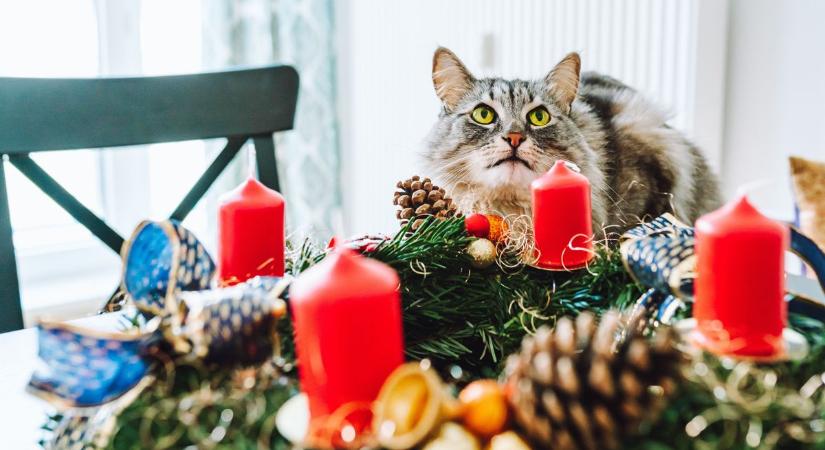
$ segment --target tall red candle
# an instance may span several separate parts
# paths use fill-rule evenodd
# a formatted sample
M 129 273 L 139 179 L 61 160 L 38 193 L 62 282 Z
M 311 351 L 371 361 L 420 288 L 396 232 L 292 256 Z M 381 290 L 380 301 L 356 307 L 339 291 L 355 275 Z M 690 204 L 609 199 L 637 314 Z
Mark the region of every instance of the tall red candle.
M 301 386 L 308 398 L 312 420 L 323 418 L 346 404 L 374 401 L 387 376 L 403 362 L 403 337 L 398 275 L 393 269 L 382 263 L 359 255 L 349 249 L 338 246 L 322 261 L 301 274 L 289 289 Z
M 535 246 L 538 259 L 537 266 L 549 269 L 571 269 L 583 267 L 593 256 L 593 249 L 590 189 L 590 184 L 586 177 L 570 169 L 564 161 L 558 160 L 547 173 L 532 182 L 532 212 Z
M 221 198 L 219 210 L 219 276 L 222 284 L 233 284 L 244 281 L 255 276 L 283 276 L 285 244 L 284 211 L 285 203 L 283 197 L 277 192 L 268 188 L 250 176 L 245 182 Z
M 711 350 L 721 353 L 754 356 L 770 356 L 780 350 L 781 337 L 786 321 L 786 305 L 784 299 L 784 254 L 789 242 L 789 230 L 784 226 L 760 214 L 745 197 L 741 196 L 721 208 L 698 219 L 696 223 L 695 251 L 697 259 L 697 277 L 695 283 L 695 302 L 693 310 L 702 342 Z

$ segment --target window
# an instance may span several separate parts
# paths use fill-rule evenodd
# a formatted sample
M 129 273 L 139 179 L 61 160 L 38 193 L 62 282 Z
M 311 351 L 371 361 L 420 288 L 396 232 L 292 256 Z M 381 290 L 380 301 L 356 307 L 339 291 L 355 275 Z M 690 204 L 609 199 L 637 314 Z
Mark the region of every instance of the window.
M 91 0 L 68 2 L 60 0 L 28 0 L 0 3 L 0 76 L 41 77 L 78 77 L 156 75 L 197 72 L 203 70 L 201 0 L 125 0 L 121 1 Z M 121 269 L 118 257 L 102 244 L 13 167 L 7 163 L 7 179 L 24 314 L 28 326 L 39 317 L 68 318 L 94 312 L 117 287 Z M 32 157 L 69 191 L 127 238 L 137 222 L 145 218 L 162 219 L 168 216 L 202 172 L 223 142 L 194 142 L 179 143 L 110 149 L 39 153 Z M 206 212 L 215 210 L 214 196 L 199 204 L 186 220 L 187 225 L 212 248 L 215 220 Z

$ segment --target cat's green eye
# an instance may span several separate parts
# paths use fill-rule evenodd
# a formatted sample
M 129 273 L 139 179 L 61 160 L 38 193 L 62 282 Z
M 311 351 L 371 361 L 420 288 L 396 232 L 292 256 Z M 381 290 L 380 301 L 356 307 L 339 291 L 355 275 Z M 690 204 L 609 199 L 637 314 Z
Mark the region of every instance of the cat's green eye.
M 544 106 L 540 106 L 535 108 L 528 113 L 528 120 L 532 126 L 543 126 L 548 124 L 551 118 L 549 112 Z
M 475 107 L 471 113 L 471 116 L 474 121 L 480 124 L 485 125 L 491 124 L 495 119 L 496 116 L 494 111 L 491 107 L 482 104 Z

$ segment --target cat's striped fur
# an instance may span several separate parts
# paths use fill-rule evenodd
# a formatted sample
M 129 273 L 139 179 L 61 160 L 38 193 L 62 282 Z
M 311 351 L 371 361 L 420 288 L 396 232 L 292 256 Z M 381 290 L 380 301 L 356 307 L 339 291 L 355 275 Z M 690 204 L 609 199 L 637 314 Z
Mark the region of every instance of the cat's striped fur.
M 614 79 L 594 73 L 579 75 L 580 59 L 576 53 L 569 54 L 544 79 L 528 81 L 493 78 L 475 79 L 452 52 L 440 47 L 434 55 L 433 82 L 443 105 L 442 112 L 428 137 L 425 157 L 430 175 L 450 192 L 464 211 L 498 212 L 504 214 L 530 214 L 530 182 L 549 169 L 557 159 L 574 162 L 591 182 L 594 230 L 620 231 L 648 218 L 670 211 L 688 223 L 717 206 L 719 199 L 718 183 L 700 151 L 679 132 L 668 125 L 664 114 L 635 90 Z M 471 118 L 472 110 L 482 104 L 494 108 L 496 121 L 482 126 Z M 526 118 L 530 110 L 545 106 L 552 118 L 546 126 L 532 126 Z

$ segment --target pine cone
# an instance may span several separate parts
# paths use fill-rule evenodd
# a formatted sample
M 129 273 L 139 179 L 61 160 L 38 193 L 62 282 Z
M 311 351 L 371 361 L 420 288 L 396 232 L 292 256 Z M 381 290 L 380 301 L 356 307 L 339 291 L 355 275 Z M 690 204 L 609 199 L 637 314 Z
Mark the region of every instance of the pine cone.
M 394 195 L 393 204 L 399 206 L 396 214 L 402 225 L 406 225 L 409 221 L 413 221 L 411 229 L 414 231 L 420 227 L 426 217 L 433 216 L 440 219 L 444 219 L 458 215 L 457 208 L 451 198 L 447 197 L 444 189 L 434 185 L 429 178 L 421 178 L 416 175 L 409 179 L 397 183 L 397 189 Z
M 559 319 L 554 330 L 546 326 L 539 329 L 534 337 L 524 338 L 521 353 L 510 356 L 507 363 L 509 398 L 517 425 L 541 448 L 566 449 L 617 449 L 623 438 L 636 432 L 642 420 L 653 420 L 665 405 L 666 398 L 676 389 L 682 356 L 674 345 L 675 334 L 670 328 L 661 327 L 651 341 L 628 329 L 630 335 L 619 343 L 616 339 L 620 319 L 616 312 L 608 312 L 599 325 L 591 313 L 582 313 L 574 321 L 568 318 Z

